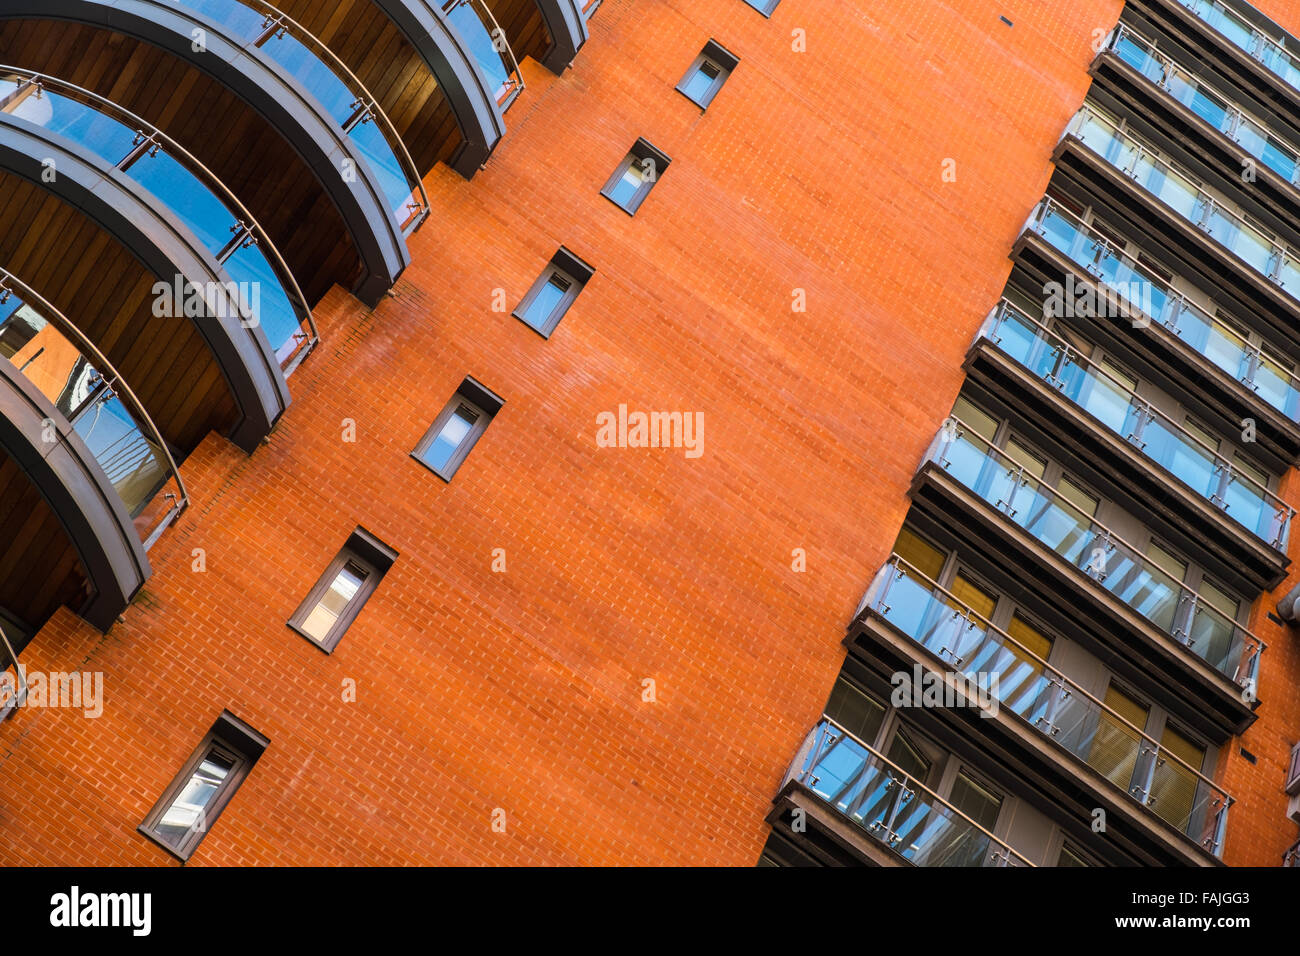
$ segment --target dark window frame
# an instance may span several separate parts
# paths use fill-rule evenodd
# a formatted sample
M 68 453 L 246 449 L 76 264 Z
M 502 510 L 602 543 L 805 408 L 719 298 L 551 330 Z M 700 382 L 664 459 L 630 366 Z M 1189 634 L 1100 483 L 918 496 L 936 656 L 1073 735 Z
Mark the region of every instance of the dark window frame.
M 211 830 L 226 807 L 250 773 L 269 743 L 268 739 L 227 711 L 223 711 L 163 792 L 137 829 L 143 835 L 183 862 L 188 861 Z M 192 826 L 178 844 L 172 844 L 156 830 L 157 826 L 205 760 L 216 751 L 233 758 L 233 765 L 199 818 L 203 825 L 199 827 Z
M 286 623 L 288 627 L 327 654 L 332 654 L 343 636 L 355 620 L 397 557 L 398 553 L 358 526 Z M 343 569 L 350 564 L 357 566 L 366 573 L 356 593 L 346 606 L 324 638 L 318 639 L 302 626 Z
M 707 109 L 739 63 L 740 60 L 711 38 L 694 60 L 675 88 L 680 93 L 702 109 Z M 688 83 L 701 68 L 706 61 L 719 70 L 719 75 L 713 79 L 710 86 L 699 100 L 687 93 Z
M 745 4 L 760 13 L 766 18 L 770 18 L 779 4 L 780 0 L 744 0 Z
M 671 158 L 643 138 L 639 138 L 628 153 L 618 165 L 601 190 L 601 195 L 608 199 L 617 207 L 629 215 L 634 215 L 640 207 L 653 188 L 659 181 L 671 162 Z M 613 191 L 627 170 L 637 163 L 644 167 L 647 160 L 651 161 L 654 169 L 653 178 L 643 181 L 625 205 L 613 197 Z
M 595 270 L 568 250 L 562 245 L 511 314 L 544 338 L 549 338 L 592 276 Z M 545 286 L 554 277 L 559 277 L 570 285 L 556 305 L 539 326 L 528 319 L 528 311 Z
M 504 400 L 471 378 L 467 376 L 424 434 L 411 453 L 411 457 L 445 481 L 449 483 L 504 404 Z M 423 457 L 446 423 L 460 406 L 467 406 L 477 414 L 476 421 L 444 465 L 436 468 Z

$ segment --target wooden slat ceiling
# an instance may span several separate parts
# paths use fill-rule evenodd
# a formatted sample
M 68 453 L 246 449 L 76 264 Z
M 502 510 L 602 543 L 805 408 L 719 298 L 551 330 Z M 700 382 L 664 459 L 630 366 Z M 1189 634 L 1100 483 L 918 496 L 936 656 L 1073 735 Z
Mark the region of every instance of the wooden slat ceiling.
M 148 411 L 165 438 L 183 457 L 212 430 L 226 430 L 238 412 L 228 386 L 192 319 L 153 316 L 152 287 L 157 280 L 117 240 L 107 235 L 83 213 L 36 185 L 8 174 L 0 174 L 0 206 L 6 213 L 0 232 L 0 264 L 52 303 L 106 354 Z
M 66 604 L 75 610 L 81 607 L 87 595 L 84 576 L 75 551 L 65 531 L 30 479 L 4 452 L 0 450 L 0 604 L 10 616 L 32 629 L 38 629 L 58 606 Z
M 160 127 L 193 154 L 233 191 L 269 234 L 313 306 L 335 283 L 350 289 L 361 275 L 362 266 L 339 214 L 309 168 L 268 122 L 210 77 L 163 50 L 100 28 L 53 20 L 13 20 L 0 22 L 0 61 L 51 75 L 98 93 Z
M 528 55 L 540 61 L 551 45 L 551 39 L 543 22 L 536 0 L 484 0 L 504 32 L 514 54 L 520 62 Z

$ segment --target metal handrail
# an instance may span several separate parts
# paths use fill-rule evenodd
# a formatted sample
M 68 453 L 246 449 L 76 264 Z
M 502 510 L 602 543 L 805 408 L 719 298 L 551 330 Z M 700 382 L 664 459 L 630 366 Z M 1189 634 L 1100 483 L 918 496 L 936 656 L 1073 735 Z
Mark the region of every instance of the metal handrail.
M 1219 241 L 1201 225 L 1213 211 L 1233 221 L 1237 229 L 1256 236 L 1270 247 L 1271 257 L 1277 259 L 1270 272 L 1265 272 L 1247 262 L 1247 266 L 1281 288 L 1286 288 L 1276 277 L 1284 261 L 1300 262 L 1300 255 L 1274 233 L 1246 219 L 1244 215 L 1210 192 L 1201 180 L 1176 164 L 1161 156 L 1158 150 L 1146 144 L 1115 119 L 1091 103 L 1085 102 L 1062 133 L 1062 138 L 1073 134 L 1086 145 L 1088 141 L 1079 135 L 1080 119 L 1087 117 L 1110 129 L 1112 136 L 1135 150 L 1127 166 L 1111 165 L 1132 178 L 1130 170 L 1136 167 L 1137 162 L 1144 159 L 1170 176 L 1181 181 L 1196 193 L 1198 202 L 1203 203 L 1205 209 L 1199 222 L 1179 213 L 1181 217 L 1214 239 L 1218 245 L 1237 258 L 1245 261 L 1234 249 Z M 1300 296 L 1300 292 L 1287 291 L 1293 299 Z M 1090 152 L 1099 152 L 1089 145 Z
M 1203 600 L 1196 591 L 1184 582 L 1176 580 L 1152 561 L 1138 548 L 1093 516 L 1089 515 L 1055 489 L 1038 479 L 1037 491 L 1051 498 L 1056 505 L 1078 516 L 1092 528 L 1100 529 L 1099 537 L 1122 546 L 1144 563 L 1156 569 L 1163 576 L 1174 582 L 1193 604 L 1216 615 L 1231 627 L 1239 631 L 1258 647 L 1252 658 L 1257 662 L 1268 645 L 1246 627 L 1239 624 L 1211 604 Z M 947 421 L 955 424 L 956 429 L 965 429 L 955 437 L 974 438 L 990 452 L 1007 463 L 1021 475 L 1029 474 L 1025 466 L 1012 456 L 986 439 L 969 425 L 955 415 L 950 415 Z M 923 462 L 936 459 L 933 449 L 928 452 Z M 938 438 L 942 437 L 945 430 L 941 428 Z M 1243 658 L 1247 648 L 1243 647 Z
M 1063 351 L 1072 363 L 1110 382 L 1116 390 L 1130 397 L 1130 404 L 1138 404 L 1145 413 L 1157 417 L 1202 450 L 1219 466 L 1255 488 L 1262 500 L 1270 503 L 1279 512 L 1285 512 L 1288 516 L 1288 523 L 1296 515 L 1295 510 L 1273 492 L 1248 474 L 1234 470 L 1231 461 L 1189 432 L 1171 417 L 1102 369 L 1068 343 L 1035 317 L 1030 316 L 1007 300 L 1003 298 L 989 316 L 978 336 L 988 338 L 987 327 L 989 321 L 1009 311 L 1039 329 L 1042 334 L 1055 348 Z
M 1050 197 L 1045 197 L 1034 207 L 1026 226 L 1043 236 L 1042 223 L 1048 212 L 1064 220 L 1091 243 L 1120 260 L 1135 273 L 1140 274 L 1145 282 L 1164 294 L 1167 299 L 1180 305 L 1182 310 L 1195 313 L 1206 326 L 1215 328 L 1217 333 L 1238 342 L 1243 353 L 1255 353 L 1261 351 L 1229 326 L 1216 323 L 1216 319 L 1172 284 L 1156 278 L 1131 254 L 1118 248 L 1112 240 L 1098 231 Z M 1290 387 L 1300 393 L 1300 377 L 1291 371 L 1280 369 Z M 1172 328 L 1158 316 L 1149 316 L 1153 324 L 1172 332 Z M 1176 341 L 1185 342 L 1181 336 L 1174 334 Z M 1280 365 L 1278 358 L 1270 358 L 1274 363 Z M 1243 386 L 1248 383 L 1238 379 Z
M 28 687 L 23 669 L 2 625 L 0 627 L 0 649 L 3 649 L 16 674 L 18 690 L 13 703 L 0 710 L 0 721 L 7 719 L 14 710 L 23 705 L 27 697 Z M 9 667 L 6 663 L 5 668 Z
M 1067 676 L 1060 670 L 1017 640 L 1008 632 L 994 624 L 943 586 L 934 581 L 905 559 L 892 552 L 890 557 L 877 574 L 868 591 L 868 597 L 883 573 L 893 566 L 901 572 L 903 564 L 911 574 L 961 608 L 966 618 L 977 620 L 986 631 L 992 631 L 1041 665 L 1044 670 L 1058 677 L 1063 684 L 1068 684 L 1071 689 L 1141 737 L 1158 753 L 1162 752 L 1195 776 L 1210 788 L 1222 794 L 1230 805 L 1235 801 L 1226 791 L 1180 757 L 1164 748 L 1152 737 Z M 879 595 L 878 600 L 883 603 L 885 595 Z
M 483 0 L 460 0 L 475 7 L 477 12 L 486 17 L 490 24 L 488 31 L 489 36 L 499 35 L 504 43 L 506 53 L 509 57 L 507 75 L 510 87 L 506 95 L 500 99 L 499 104 L 504 111 L 519 94 L 526 88 L 518 62 L 511 45 L 495 17 Z
M 1278 41 L 1267 35 L 1255 25 L 1216 0 L 1212 0 L 1207 4 L 1212 9 L 1217 8 L 1223 15 L 1237 21 L 1238 25 L 1250 31 L 1257 46 L 1272 47 L 1275 54 L 1283 57 L 1300 72 L 1300 62 Z M 1200 19 L 1235 46 L 1263 64 L 1265 59 L 1258 54 L 1256 49 L 1247 49 L 1234 42 L 1202 15 L 1198 8 L 1204 0 L 1181 0 L 1182 4 Z M 1270 68 L 1272 73 L 1294 88 L 1297 86 Z
M 262 12 L 268 19 L 264 26 L 270 26 L 272 20 L 278 21 L 301 42 L 310 47 L 345 83 L 357 97 L 357 104 L 381 126 L 398 162 L 402 167 L 414 194 L 419 196 L 418 202 L 408 202 L 413 216 L 403 227 L 404 232 L 414 232 L 430 214 L 429 200 L 419 173 L 401 137 L 385 111 L 365 85 L 331 49 L 298 21 L 265 0 L 237 0 L 242 4 Z
M 2 267 L 0 267 L 0 294 L 6 291 L 12 292 L 25 302 L 37 306 L 43 318 L 54 323 L 62 333 L 72 339 L 83 353 L 90 357 L 96 370 L 109 388 L 125 400 L 135 415 L 137 423 L 147 428 L 160 452 L 164 456 L 172 477 L 176 483 L 179 497 L 151 535 L 146 547 L 188 507 L 190 500 L 178 467 L 166 441 L 139 399 L 106 356 L 75 324 L 38 293 Z
M 808 755 L 801 761 L 796 757 L 796 764 L 815 766 L 822 754 L 822 750 L 808 747 L 810 739 L 824 727 L 832 728 L 845 738 L 852 740 L 878 761 L 929 796 L 932 802 L 943 806 L 989 839 L 991 843 L 1000 846 L 1023 862 L 1025 866 L 1035 867 L 1034 863 L 1018 852 L 1002 838 L 998 838 L 990 831 L 897 765 L 864 741 L 823 713 L 821 721 L 811 729 L 799 751 Z M 804 778 L 811 770 L 800 769 L 795 771 L 792 763 L 792 772 L 787 779 Z M 798 779 L 801 784 L 805 779 Z M 839 740 L 828 742 L 834 744 Z
M 1120 41 L 1126 37 L 1142 47 L 1145 53 L 1160 64 L 1164 76 L 1158 81 L 1142 73 L 1144 78 L 1176 100 L 1168 82 L 1168 76 L 1176 75 L 1190 87 L 1200 91 L 1204 84 L 1176 60 L 1162 52 L 1155 41 L 1149 39 L 1127 24 L 1120 23 L 1112 32 L 1102 52 L 1115 51 L 1117 55 Z M 1300 176 L 1300 152 L 1285 137 L 1278 135 L 1265 123 L 1214 90 L 1214 97 L 1225 101 L 1225 112 L 1234 119 L 1228 130 L 1211 127 L 1241 145 L 1233 133 L 1244 121 L 1284 145 L 1296 162 L 1296 170 L 1287 182 L 1295 187 Z M 1197 113 L 1198 120 L 1210 125 L 1204 117 Z M 1258 159 L 1264 161 L 1262 156 L 1252 153 Z
M 290 302 L 303 310 L 298 322 L 306 321 L 309 332 L 304 338 L 304 346 L 296 351 L 292 361 L 283 371 L 288 375 L 320 340 L 311 308 L 287 264 L 262 226 L 232 191 L 205 165 L 169 135 L 133 112 L 94 92 L 66 81 L 23 68 L 0 64 L 0 75 L 11 74 L 20 77 L 33 84 L 40 90 L 48 88 L 92 103 L 98 111 L 122 120 L 141 131 L 140 135 L 156 138 L 169 155 L 197 174 L 206 186 L 214 191 L 239 224 L 244 226 L 255 239 L 258 245 L 268 252 L 273 266 Z

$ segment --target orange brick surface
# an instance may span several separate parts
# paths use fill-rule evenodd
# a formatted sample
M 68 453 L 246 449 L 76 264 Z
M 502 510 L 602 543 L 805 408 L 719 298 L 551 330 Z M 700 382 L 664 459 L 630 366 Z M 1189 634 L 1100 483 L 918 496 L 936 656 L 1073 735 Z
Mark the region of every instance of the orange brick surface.
M 1050 150 L 1086 92 L 1094 32 L 1114 26 L 1121 2 L 783 0 L 769 21 L 738 0 L 604 0 L 573 68 L 558 78 L 525 61 L 527 89 L 507 116 L 508 133 L 487 167 L 468 183 L 442 166 L 426 178 L 434 212 L 412 242 L 413 265 L 373 313 L 337 287 L 317 309 L 322 343 L 290 380 L 293 403 L 267 445 L 247 457 L 213 434 L 182 467 L 194 504 L 151 552 L 154 577 L 107 637 L 60 611 L 23 654 L 27 668 L 103 670 L 105 714 L 31 709 L 0 725 L 0 860 L 6 863 L 176 864 L 135 829 L 224 707 L 270 738 L 270 746 L 193 857 L 194 864 L 754 864 L 768 832 L 763 820 L 786 766 L 823 705 L 843 659 L 842 630 L 904 519 L 908 480 L 962 384 L 961 357 L 1008 276 L 1010 244 L 1051 177 Z M 1223 780 L 1240 801 L 1229 822 L 1228 861 L 1276 865 L 1295 832 L 1285 820 L 1280 766 L 1300 727 L 1298 637 L 1263 621 L 1264 601 L 1253 625 L 1269 644 L 1260 690 L 1265 716 L 1241 741 L 1259 763 L 1230 758 Z M 358 524 L 398 550 L 399 557 L 333 655 L 323 654 L 284 623 Z M 507 401 L 452 482 L 444 483 L 408 455 L 466 374 Z M 629 408 L 704 412 L 704 453 L 596 447 L 596 414 Z M 549 341 L 508 314 L 561 243 L 595 267 L 595 275 Z M 603 182 L 639 135 L 673 160 L 634 218 L 598 195 Z M 706 113 L 672 89 L 708 38 L 735 52 L 741 63 Z M 1300 27 L 1300 4 L 1263 6 L 1287 25 Z M 493 572 L 493 549 L 505 549 L 506 571 Z M 806 549 L 807 571 L 791 570 L 797 548 Z M 643 680 L 654 679 L 657 700 L 643 701 Z

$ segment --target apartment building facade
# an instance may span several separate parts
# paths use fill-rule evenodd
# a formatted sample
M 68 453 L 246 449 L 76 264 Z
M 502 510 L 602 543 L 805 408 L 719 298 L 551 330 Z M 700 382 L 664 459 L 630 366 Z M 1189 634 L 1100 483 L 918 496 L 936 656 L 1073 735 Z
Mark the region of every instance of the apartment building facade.
M 476 864 L 1279 865 L 1295 840 L 1286 778 L 1300 726 L 1296 637 L 1274 607 L 1288 593 L 1300 431 L 1298 300 L 1300 113 L 1289 9 L 1158 0 L 1024 7 L 970 1 L 893 9 L 824 0 L 345 0 L 0 0 L 0 328 L 4 513 L 0 856 L 6 864 Z

